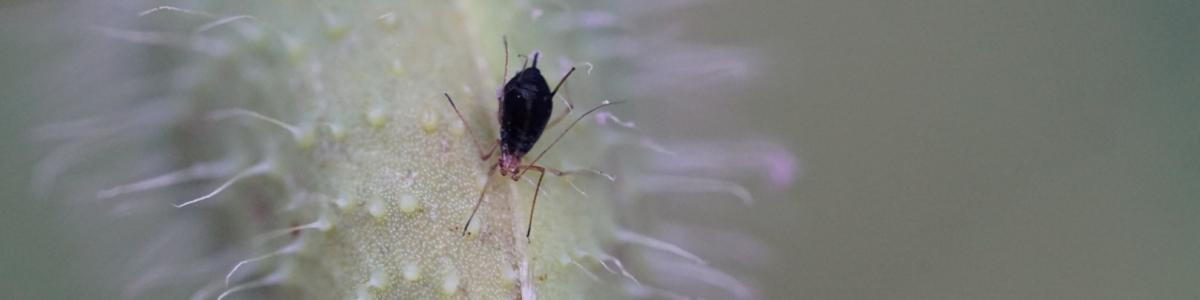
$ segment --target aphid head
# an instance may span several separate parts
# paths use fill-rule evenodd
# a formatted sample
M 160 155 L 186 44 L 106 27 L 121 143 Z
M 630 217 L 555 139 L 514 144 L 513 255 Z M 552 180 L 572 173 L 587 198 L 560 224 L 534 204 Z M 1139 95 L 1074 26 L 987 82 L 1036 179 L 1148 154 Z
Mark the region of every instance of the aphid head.
M 518 170 L 521 160 L 521 156 L 519 155 L 508 153 L 503 153 L 499 158 L 499 168 L 502 176 L 509 176 L 515 181 L 519 179 L 519 174 Z

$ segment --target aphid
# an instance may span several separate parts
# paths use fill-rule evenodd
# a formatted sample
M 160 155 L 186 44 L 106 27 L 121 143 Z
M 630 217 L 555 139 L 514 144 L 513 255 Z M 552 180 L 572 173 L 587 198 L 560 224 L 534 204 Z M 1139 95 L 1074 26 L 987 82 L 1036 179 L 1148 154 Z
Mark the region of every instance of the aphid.
M 537 66 L 539 54 L 535 53 L 532 58 L 532 64 L 527 69 L 523 63 L 522 69 L 505 83 L 499 98 L 499 110 L 497 114 L 500 127 L 500 136 L 486 152 L 474 136 L 467 123 L 449 95 L 445 96 L 471 136 L 472 141 L 479 152 L 481 160 L 489 160 L 499 147 L 500 155 L 498 161 L 489 168 L 488 175 L 489 179 L 498 168 L 502 176 L 510 177 L 514 181 L 518 181 L 526 171 L 533 170 L 539 172 L 531 206 L 526 236 L 528 238 L 532 230 L 533 213 L 542 181 L 547 171 L 561 177 L 573 173 L 537 164 L 538 160 L 550 150 L 572 127 L 589 114 L 603 107 L 621 102 L 606 102 L 586 112 L 574 121 L 528 164 L 521 164 L 524 157 L 538 141 L 546 127 L 555 125 L 573 110 L 573 106 L 568 100 L 563 114 L 553 120 L 550 119 L 552 113 L 554 97 L 570 75 L 576 70 L 573 66 L 561 79 L 552 91 Z M 471 214 L 463 228 L 464 235 L 480 206 L 486 189 L 486 185 L 473 209 Z M 508 56 L 508 43 L 504 39 L 505 57 L 504 71 L 502 79 L 507 78 Z

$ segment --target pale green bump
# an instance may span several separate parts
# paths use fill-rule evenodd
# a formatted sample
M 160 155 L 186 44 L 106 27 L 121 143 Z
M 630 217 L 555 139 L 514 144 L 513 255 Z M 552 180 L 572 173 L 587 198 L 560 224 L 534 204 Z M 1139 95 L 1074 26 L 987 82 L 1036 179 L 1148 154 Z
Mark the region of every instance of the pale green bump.
M 388 12 L 383 14 L 376 18 L 376 24 L 381 28 L 388 31 L 393 31 L 397 29 L 399 25 L 399 21 L 397 15 L 392 12 Z
M 360 286 L 356 289 L 356 295 L 355 300 L 372 300 L 376 299 L 374 292 L 371 289 L 369 285 L 364 284 Z
M 390 277 L 387 271 L 383 268 L 376 268 L 372 273 L 368 280 L 367 285 L 374 290 L 385 290 L 391 287 L 391 282 Z
M 390 70 L 393 75 L 399 78 L 403 78 L 406 74 L 406 70 L 401 60 L 397 58 L 392 60 L 390 64 Z
M 569 266 L 572 262 L 573 261 L 570 256 L 565 253 L 562 253 L 558 255 L 557 261 L 561 267 L 565 267 Z
M 328 134 L 332 137 L 334 141 L 343 141 L 345 138 L 347 133 L 345 127 L 337 123 L 326 123 L 325 127 L 328 132 Z
M 251 46 L 261 49 L 266 49 L 270 44 L 270 40 L 266 30 L 261 26 L 256 24 L 252 25 L 239 26 L 240 31 L 250 42 Z
M 596 256 L 586 251 L 582 250 L 577 250 L 573 253 L 572 257 L 577 261 L 588 261 L 592 259 L 592 258 L 596 258 Z
M 439 126 L 439 116 L 436 111 L 430 108 L 426 108 L 422 113 L 420 122 L 422 130 L 427 134 L 431 134 L 437 131 Z
M 306 54 L 307 54 L 308 50 L 300 39 L 290 36 L 285 35 L 282 39 L 289 59 L 292 63 L 298 63 L 302 61 Z
M 415 282 L 421 278 L 421 268 L 417 263 L 409 262 L 404 265 L 402 272 L 402 278 L 406 281 L 411 282 Z
M 359 203 L 355 202 L 352 198 L 344 196 L 340 196 L 334 200 L 334 205 L 340 210 L 344 213 L 352 212 L 355 208 L 359 206 Z
M 405 213 L 410 214 L 417 211 L 420 207 L 420 203 L 412 194 L 406 194 L 400 197 L 400 207 L 401 211 Z
M 451 121 L 448 131 L 456 138 L 463 138 L 466 132 L 464 123 L 461 120 Z
M 448 275 L 444 278 L 439 290 L 442 295 L 447 296 L 451 296 L 455 295 L 458 291 L 460 282 L 460 279 L 456 273 L 452 275 Z
M 458 270 L 446 263 L 446 269 L 439 285 L 439 292 L 444 296 L 451 296 L 457 293 L 459 289 L 461 279 L 459 275 Z
M 510 288 L 514 287 L 518 280 L 518 272 L 511 268 L 504 268 L 502 271 L 500 281 L 502 287 L 506 288 Z
M 350 25 L 339 17 L 333 14 L 327 13 L 325 19 L 325 33 L 328 38 L 332 40 L 339 40 L 343 38 L 350 29 Z
M 317 140 L 317 136 L 316 131 L 314 126 L 308 125 L 302 125 L 297 128 L 298 131 L 295 137 L 297 145 L 302 149 L 308 150 L 312 148 L 316 145 Z
M 327 209 L 321 212 L 321 217 L 311 226 L 321 232 L 327 233 L 331 231 L 334 227 L 336 220 L 336 216 Z
M 366 112 L 365 116 L 368 124 L 373 127 L 377 129 L 381 128 L 385 126 L 389 119 L 381 107 L 372 107 Z
M 476 188 L 477 190 L 481 190 L 487 188 L 488 181 L 489 179 L 487 175 L 488 174 L 480 173 L 476 178 Z
M 366 203 L 368 214 L 375 218 L 378 221 L 382 221 L 387 214 L 387 210 L 386 203 L 379 199 L 369 199 Z

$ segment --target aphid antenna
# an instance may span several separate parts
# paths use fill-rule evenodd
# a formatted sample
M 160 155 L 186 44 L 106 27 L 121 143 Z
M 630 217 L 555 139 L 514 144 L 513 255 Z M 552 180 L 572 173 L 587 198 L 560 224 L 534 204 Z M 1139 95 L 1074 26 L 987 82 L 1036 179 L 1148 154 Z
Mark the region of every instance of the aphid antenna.
M 502 76 L 500 81 L 502 87 L 507 78 L 508 67 L 509 61 L 509 48 L 507 39 L 507 35 L 502 35 L 502 40 L 504 51 L 504 64 Z
M 522 64 L 522 70 L 528 68 L 529 62 L 529 56 L 524 54 L 517 54 L 517 57 L 525 59 L 524 60 Z M 536 68 L 536 61 L 534 65 Z M 535 56 L 537 55 L 535 51 Z

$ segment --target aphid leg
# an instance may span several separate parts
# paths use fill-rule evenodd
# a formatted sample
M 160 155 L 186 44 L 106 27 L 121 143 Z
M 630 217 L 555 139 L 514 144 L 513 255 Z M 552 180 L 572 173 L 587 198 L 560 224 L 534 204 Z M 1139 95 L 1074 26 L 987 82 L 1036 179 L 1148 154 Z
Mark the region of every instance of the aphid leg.
M 537 169 L 541 172 L 549 173 L 559 177 L 571 175 L 580 172 L 579 170 L 562 170 L 551 167 L 549 167 L 542 165 L 527 165 L 522 168 L 533 168 Z M 599 174 L 604 174 L 598 171 L 593 171 Z
M 572 67 L 560 80 L 556 86 L 552 91 L 551 96 L 552 97 L 557 94 L 558 90 L 563 86 L 567 79 L 576 69 L 575 67 Z M 535 55 L 534 63 L 536 66 L 536 53 Z
M 563 97 L 565 104 L 565 109 L 564 113 L 552 120 L 548 123 L 547 127 L 553 127 L 567 116 L 574 109 L 574 105 L 565 97 Z M 568 77 L 575 71 L 575 67 L 572 67 L 560 80 L 554 89 L 551 94 L 551 98 L 554 98 L 558 91 L 565 83 Z
M 532 160 L 529 165 L 536 165 L 536 162 L 541 158 L 558 142 L 576 125 L 585 117 L 590 114 L 604 107 L 615 104 L 623 103 L 624 101 L 611 102 L 605 101 L 605 102 L 591 109 L 584 113 L 565 128 L 560 135 L 556 137 L 553 141 Z M 517 178 L 521 177 L 518 174 Z M 527 171 L 528 169 L 524 170 Z
M 468 229 L 473 219 L 481 205 L 485 194 L 486 194 L 488 183 L 490 183 L 490 179 L 484 186 L 481 190 L 480 196 L 477 201 L 467 221 L 464 225 L 462 235 L 467 235 Z M 497 169 L 499 161 L 491 166 L 487 174 L 489 179 Z
M 531 164 L 520 167 L 528 171 L 530 168 L 539 172 L 539 177 L 535 185 L 535 189 L 530 211 L 527 227 L 526 238 L 528 239 L 531 233 L 532 227 L 533 216 L 537 201 L 538 195 L 540 192 L 540 186 L 546 173 L 549 173 L 559 177 L 571 175 L 581 171 L 572 170 L 566 171 L 540 165 L 535 165 Z M 582 171 L 593 172 L 599 175 L 607 177 L 610 176 L 602 172 L 590 169 L 588 170 L 582 170 Z M 515 178 L 519 179 L 520 177 Z
M 547 169 L 541 166 L 533 165 L 526 166 L 526 170 L 530 169 L 534 169 L 540 172 L 539 177 L 536 184 L 532 202 L 530 209 L 529 217 L 527 225 L 527 231 L 525 235 L 528 241 L 530 237 L 532 228 L 533 216 L 535 210 L 539 192 L 540 192 L 540 186 L 544 178 Z
M 492 145 L 486 153 L 487 154 L 481 154 L 481 160 L 485 161 L 489 159 L 497 150 L 500 144 L 500 140 L 498 138 Z
M 563 102 L 565 103 L 564 112 L 560 115 L 551 120 L 547 125 L 547 128 L 553 127 L 560 122 L 573 111 L 574 105 L 569 100 L 564 97 Z
M 473 143 L 480 155 L 481 160 L 486 160 L 490 158 L 495 152 L 499 144 L 499 140 L 492 144 L 491 148 L 485 152 L 483 148 L 479 143 L 473 132 L 469 126 L 469 122 L 467 122 L 461 113 L 457 108 L 451 97 L 447 93 L 443 93 L 455 112 L 462 122 Z
M 611 181 L 615 181 L 615 177 L 612 175 L 602 171 L 593 168 L 577 169 L 563 170 L 542 165 L 530 166 L 532 165 L 525 165 L 518 168 L 523 169 L 535 168 L 542 169 L 538 171 L 543 171 L 559 177 L 570 176 L 583 173 L 589 173 L 592 175 L 602 177 Z M 520 177 L 516 178 L 520 180 Z

